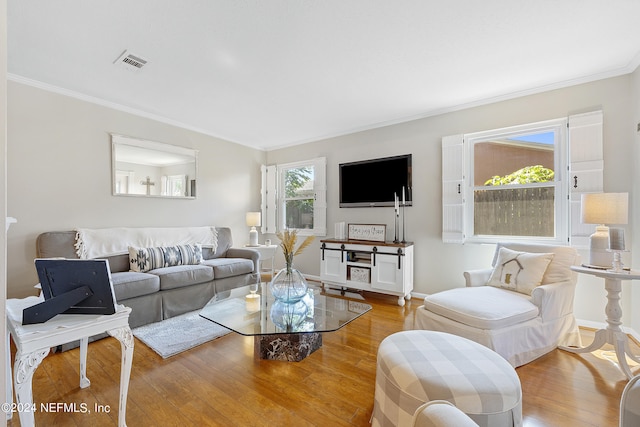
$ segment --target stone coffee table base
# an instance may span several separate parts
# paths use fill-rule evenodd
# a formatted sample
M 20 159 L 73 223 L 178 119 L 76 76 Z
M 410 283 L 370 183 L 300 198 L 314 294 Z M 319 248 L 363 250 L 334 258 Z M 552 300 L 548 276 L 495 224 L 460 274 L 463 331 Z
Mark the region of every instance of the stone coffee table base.
M 292 333 L 288 334 L 259 335 L 254 337 L 254 349 L 255 357 L 261 359 L 270 360 L 293 361 L 297 362 L 302 360 L 318 349 L 322 346 L 322 335 L 319 333 Z

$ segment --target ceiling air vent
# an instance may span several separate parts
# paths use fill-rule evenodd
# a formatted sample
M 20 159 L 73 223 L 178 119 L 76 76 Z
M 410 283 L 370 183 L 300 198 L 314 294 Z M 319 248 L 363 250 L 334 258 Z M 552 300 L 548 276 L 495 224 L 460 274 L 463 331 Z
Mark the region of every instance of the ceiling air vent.
M 143 59 L 138 55 L 131 54 L 126 49 L 114 62 L 114 64 L 130 71 L 134 71 L 136 72 L 143 68 L 147 64 L 147 60 Z

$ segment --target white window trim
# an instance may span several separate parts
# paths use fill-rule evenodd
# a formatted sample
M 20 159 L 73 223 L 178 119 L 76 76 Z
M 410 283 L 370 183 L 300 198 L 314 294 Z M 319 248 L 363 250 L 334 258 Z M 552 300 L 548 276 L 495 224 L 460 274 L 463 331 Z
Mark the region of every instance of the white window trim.
M 602 110 L 571 116 L 566 119 L 559 119 L 464 135 L 462 134 L 442 137 L 442 241 L 449 243 L 493 243 L 505 240 L 566 244 L 581 247 L 593 231 L 593 226 L 580 223 L 580 195 L 585 192 L 603 192 L 603 149 L 602 145 L 603 117 Z M 560 152 L 555 156 L 556 190 L 557 203 L 556 210 L 556 236 L 552 238 L 503 236 L 473 236 L 473 203 L 466 203 L 473 200 L 473 161 L 472 142 L 490 136 L 505 136 L 560 125 L 558 129 L 565 141 L 564 147 L 557 147 Z M 574 186 L 574 181 L 580 183 Z
M 567 162 L 566 152 L 567 148 L 566 136 L 567 120 L 563 118 L 529 124 L 520 125 L 496 130 L 486 131 L 465 135 L 466 149 L 465 158 L 468 163 L 468 179 L 465 186 L 465 200 L 473 201 L 476 187 L 473 181 L 474 173 L 474 147 L 477 142 L 485 141 L 491 138 L 500 139 L 534 133 L 549 131 L 555 132 L 557 140 L 554 145 L 554 182 L 544 184 L 546 186 L 555 188 L 555 237 L 510 236 L 486 236 L 474 234 L 474 203 L 465 204 L 465 216 L 466 222 L 465 227 L 469 232 L 468 243 L 494 243 L 508 239 L 512 241 L 521 241 L 547 243 L 564 244 L 568 241 L 568 221 L 563 219 L 567 217 L 568 203 L 562 201 L 568 200 L 565 171 Z
M 267 166 L 262 166 L 262 201 L 263 233 L 275 233 L 279 231 L 284 231 L 286 227 L 285 223 L 286 219 L 284 214 L 285 210 L 284 187 L 284 170 L 305 166 L 314 166 L 314 229 L 298 229 L 300 235 L 307 235 L 326 236 L 326 158 L 321 157 L 313 159 Z

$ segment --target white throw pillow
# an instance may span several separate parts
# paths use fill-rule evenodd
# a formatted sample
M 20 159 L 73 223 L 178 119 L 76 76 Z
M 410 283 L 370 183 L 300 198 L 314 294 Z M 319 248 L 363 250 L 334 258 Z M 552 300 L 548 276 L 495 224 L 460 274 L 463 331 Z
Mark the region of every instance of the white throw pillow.
M 532 253 L 515 251 L 502 247 L 499 251 L 498 257 L 489 281 L 487 285 L 506 289 L 530 295 L 534 288 L 540 285 L 545 272 L 554 255 L 553 253 Z

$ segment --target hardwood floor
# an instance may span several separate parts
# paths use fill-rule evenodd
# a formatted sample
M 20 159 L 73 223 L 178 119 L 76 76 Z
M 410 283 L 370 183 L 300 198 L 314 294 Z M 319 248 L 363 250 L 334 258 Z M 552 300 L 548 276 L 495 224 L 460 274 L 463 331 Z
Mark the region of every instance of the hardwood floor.
M 285 362 L 253 360 L 253 339 L 233 333 L 165 360 L 136 339 L 127 410 L 128 426 L 368 426 L 373 406 L 376 354 L 380 341 L 392 333 L 413 327 L 414 312 L 422 301 L 414 299 L 404 307 L 396 306 L 396 299 L 365 292 L 366 301 L 373 305 L 373 310 L 338 331 L 323 335 L 323 347 L 301 362 Z M 570 426 L 617 426 L 620 395 L 627 381 L 624 375 L 611 360 L 600 354 L 577 355 L 556 350 L 517 370 L 523 389 L 523 413 L 525 427 Z M 37 407 L 36 426 L 117 426 L 120 361 L 120 347 L 116 339 L 108 338 L 90 344 L 88 362 L 89 389 L 80 389 L 78 385 L 78 349 L 50 355 L 42 363 L 33 376 L 34 399 Z M 75 404 L 80 409 L 84 403 L 91 413 L 65 411 L 45 413 L 40 410 L 40 403 Z M 582 335 L 586 343 L 590 342 L 593 332 L 585 330 Z M 20 426 L 16 413 L 8 426 Z M 96 405 L 109 409 L 109 413 L 95 411 Z

